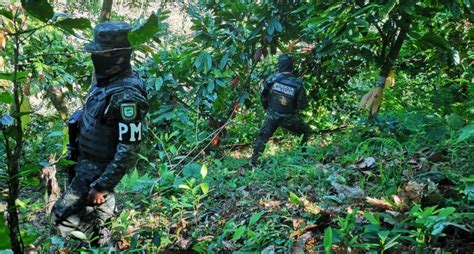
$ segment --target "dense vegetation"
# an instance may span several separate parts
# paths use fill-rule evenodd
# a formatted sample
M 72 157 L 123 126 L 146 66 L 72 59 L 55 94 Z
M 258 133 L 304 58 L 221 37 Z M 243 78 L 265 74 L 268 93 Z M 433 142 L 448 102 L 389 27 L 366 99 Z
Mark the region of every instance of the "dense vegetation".
M 126 20 L 135 25 L 129 37 L 134 49 L 134 67 L 146 81 L 151 109 L 147 117 L 148 133 L 136 165 L 117 187 L 119 212 L 111 225 L 117 249 L 126 252 L 145 250 L 155 252 L 190 250 L 201 253 L 244 252 L 279 253 L 355 253 L 377 252 L 440 253 L 446 251 L 465 254 L 474 248 L 474 152 L 474 82 L 473 7 L 470 1 L 425 0 L 421 1 L 193 1 L 179 5 L 191 20 L 189 33 L 176 33 L 169 29 L 169 5 L 143 1 L 115 1 L 111 11 L 99 1 L 68 1 L 68 5 L 46 0 L 24 0 L 2 4 L 0 11 L 0 144 L 0 212 L 0 253 L 30 251 L 44 253 L 72 250 L 77 243 L 61 239 L 52 228 L 48 212 L 56 190 L 51 188 L 57 177 L 60 189 L 65 189 L 66 173 L 62 169 L 71 163 L 64 159 L 68 137 L 64 121 L 82 102 L 91 82 L 92 64 L 82 48 L 86 38 L 92 38 L 92 27 L 100 20 Z M 291 53 L 296 59 L 296 75 L 304 80 L 311 106 L 301 113 L 315 131 L 305 153 L 301 153 L 297 137 L 279 130 L 267 148 L 261 164 L 253 169 L 247 165 L 264 113 L 259 101 L 259 86 L 275 69 L 276 58 L 281 53 Z M 132 20 L 116 11 L 117 7 L 134 10 L 146 15 Z M 90 247 L 84 253 L 99 253 L 99 249 Z

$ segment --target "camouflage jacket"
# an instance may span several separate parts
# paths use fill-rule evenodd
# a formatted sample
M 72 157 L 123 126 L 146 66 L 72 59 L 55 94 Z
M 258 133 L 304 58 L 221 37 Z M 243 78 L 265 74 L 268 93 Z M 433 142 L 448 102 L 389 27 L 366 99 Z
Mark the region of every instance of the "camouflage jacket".
M 294 77 L 288 73 L 277 73 L 269 77 L 262 86 L 260 92 L 260 98 L 265 111 L 269 108 L 274 112 L 285 114 L 295 114 L 299 110 L 305 109 L 308 105 L 308 103 L 305 90 L 300 79 Z
M 108 84 L 99 86 L 95 83 L 92 85 L 85 103 L 80 123 L 80 130 L 78 139 L 79 147 L 79 160 L 87 160 L 107 165 L 99 175 L 100 175 L 90 186 L 99 191 L 107 191 L 111 192 L 121 179 L 126 172 L 136 161 L 139 144 L 143 137 L 144 125 L 143 121 L 148 109 L 147 95 L 141 79 L 135 74 L 130 72 L 119 76 Z

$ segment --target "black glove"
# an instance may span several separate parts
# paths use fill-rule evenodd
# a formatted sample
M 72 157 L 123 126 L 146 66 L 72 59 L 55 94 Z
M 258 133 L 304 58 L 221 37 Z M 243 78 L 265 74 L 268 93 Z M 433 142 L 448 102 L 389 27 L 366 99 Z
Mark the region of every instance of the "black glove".
M 65 159 L 76 162 L 78 158 L 78 152 L 76 148 L 72 145 L 71 144 L 67 144 L 67 151 Z M 70 184 L 72 180 L 75 176 L 75 174 L 74 165 L 70 165 L 68 166 L 67 166 L 66 170 L 68 174 L 68 180 Z

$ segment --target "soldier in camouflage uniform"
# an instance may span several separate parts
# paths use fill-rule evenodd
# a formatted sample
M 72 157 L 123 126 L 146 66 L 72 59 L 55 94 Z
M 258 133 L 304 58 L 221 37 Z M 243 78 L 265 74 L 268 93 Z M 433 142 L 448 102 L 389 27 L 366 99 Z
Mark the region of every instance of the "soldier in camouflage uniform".
M 92 233 L 103 237 L 108 230 L 103 225 L 113 216 L 115 207 L 114 189 L 126 172 L 135 162 L 144 127 L 143 119 L 148 110 L 147 95 L 142 81 L 133 71 L 130 63 L 132 50 L 127 35 L 132 26 L 124 22 L 106 22 L 96 26 L 94 30 L 95 37 L 93 41 L 85 47 L 86 51 L 90 52 L 95 72 L 95 79 L 89 92 L 79 118 L 79 127 L 77 151 L 77 162 L 74 168 L 75 175 L 67 189 L 55 204 L 52 211 L 55 219 L 55 224 L 63 237 L 77 236 L 77 230 L 88 235 Z M 98 244 L 103 246 L 107 239 L 100 239 Z
M 279 72 L 269 77 L 262 86 L 260 94 L 260 98 L 263 106 L 266 111 L 266 114 L 263 126 L 260 130 L 259 134 L 250 163 L 254 166 L 265 149 L 265 145 L 277 129 L 278 127 L 282 127 L 290 131 L 299 135 L 303 134 L 302 145 L 306 143 L 311 133 L 311 129 L 298 115 L 298 111 L 307 107 L 308 103 L 305 91 L 301 80 L 292 75 L 293 67 L 293 61 L 291 57 L 287 55 L 281 55 L 278 61 L 278 68 Z

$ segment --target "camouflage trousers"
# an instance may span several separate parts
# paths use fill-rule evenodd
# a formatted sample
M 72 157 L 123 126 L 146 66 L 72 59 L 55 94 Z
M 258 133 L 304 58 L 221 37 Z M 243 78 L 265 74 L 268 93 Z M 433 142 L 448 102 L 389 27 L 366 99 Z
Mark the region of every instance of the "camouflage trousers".
M 253 164 L 257 163 L 259 158 L 265 149 L 265 145 L 279 127 L 286 129 L 298 135 L 304 135 L 301 141 L 301 145 L 304 145 L 307 141 L 311 133 L 311 129 L 301 118 L 296 115 L 287 115 L 279 114 L 274 112 L 270 112 L 266 114 L 263 126 L 261 128 L 252 154 L 251 163 Z
M 54 218 L 54 223 L 57 229 L 64 238 L 77 238 L 77 230 L 87 236 L 93 235 L 100 236 L 101 230 L 105 228 L 106 222 L 114 215 L 115 203 L 115 198 L 112 193 L 108 194 L 104 202 L 100 205 L 92 205 L 87 201 L 88 194 L 91 189 L 90 184 L 100 176 L 107 164 L 105 163 L 98 163 L 86 160 L 81 160 L 76 163 L 75 170 L 75 175 L 70 184 L 54 205 L 52 211 Z

